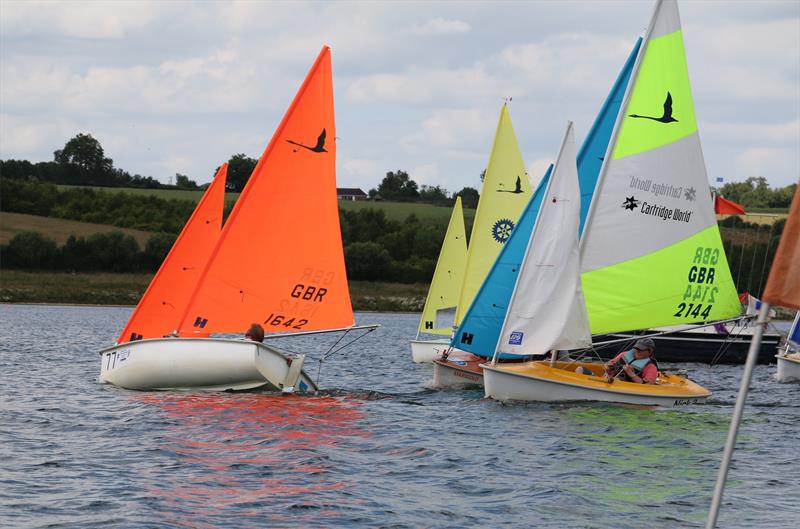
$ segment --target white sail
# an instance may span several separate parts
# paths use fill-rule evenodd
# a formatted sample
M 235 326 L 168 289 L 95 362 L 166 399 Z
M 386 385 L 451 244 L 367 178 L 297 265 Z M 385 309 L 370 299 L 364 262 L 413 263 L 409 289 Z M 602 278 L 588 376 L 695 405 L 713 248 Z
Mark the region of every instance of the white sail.
M 573 349 L 588 346 L 592 343 L 580 277 L 579 246 L 580 193 L 576 161 L 576 151 L 572 122 L 569 122 L 556 164 L 520 271 L 498 344 L 498 352 L 524 355 L 539 354 L 555 349 Z

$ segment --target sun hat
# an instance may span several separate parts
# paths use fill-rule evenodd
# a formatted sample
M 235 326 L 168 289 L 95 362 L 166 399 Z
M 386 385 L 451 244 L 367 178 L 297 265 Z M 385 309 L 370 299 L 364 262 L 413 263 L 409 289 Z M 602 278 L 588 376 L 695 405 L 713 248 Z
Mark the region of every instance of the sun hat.
M 644 350 L 648 349 L 651 351 L 655 351 L 655 345 L 654 341 L 650 338 L 643 338 L 638 340 L 634 345 L 634 348 L 638 350 Z

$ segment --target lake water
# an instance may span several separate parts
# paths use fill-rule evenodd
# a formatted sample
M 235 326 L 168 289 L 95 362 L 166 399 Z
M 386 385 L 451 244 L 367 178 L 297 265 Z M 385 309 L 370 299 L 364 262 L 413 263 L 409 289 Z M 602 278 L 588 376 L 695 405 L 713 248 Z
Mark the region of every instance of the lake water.
M 648 410 L 609 405 L 504 404 L 484 399 L 481 391 L 432 391 L 432 367 L 411 364 L 407 341 L 415 336 L 417 314 L 358 314 L 358 323 L 379 323 L 384 327 L 324 364 L 319 384 L 327 390 L 314 397 L 219 393 L 135 392 L 97 383 L 100 349 L 112 343 L 131 311 L 127 308 L 0 305 L 0 527 L 275 528 L 281 527 L 406 528 L 514 527 L 535 528 L 703 528 L 741 374 L 741 366 L 682 365 L 693 379 L 715 392 L 706 404 L 678 409 Z M 795 528 L 800 526 L 800 468 L 797 464 L 800 385 L 773 383 L 774 366 L 757 366 L 718 525 L 725 528 Z M 312 356 L 319 356 L 329 339 L 320 337 L 280 341 L 291 350 L 313 345 Z M 315 362 L 308 362 L 309 373 L 316 373 Z

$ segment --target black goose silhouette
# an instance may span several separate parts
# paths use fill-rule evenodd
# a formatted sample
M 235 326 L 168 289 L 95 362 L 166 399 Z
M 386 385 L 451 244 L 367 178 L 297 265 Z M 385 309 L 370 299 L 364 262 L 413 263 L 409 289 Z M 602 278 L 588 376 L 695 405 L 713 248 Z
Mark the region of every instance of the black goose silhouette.
M 524 193 L 523 192 L 521 188 L 521 179 L 518 175 L 517 177 L 516 184 L 514 190 L 505 190 L 499 189 L 496 191 L 501 192 L 506 192 L 516 194 Z
M 289 143 L 309 150 L 318 153 L 327 152 L 324 146 L 325 141 L 326 137 L 326 131 L 327 130 L 323 129 L 317 140 L 316 146 L 310 147 L 301 143 L 290 140 L 285 140 Z M 296 148 L 293 152 L 297 152 Z
M 656 118 L 657 117 L 646 116 L 634 114 L 630 114 L 629 117 L 636 118 L 640 118 L 649 119 L 663 123 L 675 122 L 679 121 L 672 117 L 672 99 L 671 94 L 667 91 L 667 96 L 663 106 L 663 116 Z

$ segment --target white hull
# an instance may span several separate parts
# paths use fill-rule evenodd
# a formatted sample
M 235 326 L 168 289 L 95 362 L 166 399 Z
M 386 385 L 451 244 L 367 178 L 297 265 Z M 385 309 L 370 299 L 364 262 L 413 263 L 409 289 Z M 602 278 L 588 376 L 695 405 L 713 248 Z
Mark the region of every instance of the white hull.
M 776 380 L 781 383 L 792 382 L 800 382 L 800 358 L 795 358 L 777 355 L 776 357 L 777 361 L 777 367 Z
M 704 401 L 706 397 L 693 397 L 689 398 L 664 395 L 637 395 L 625 392 L 615 392 L 611 390 L 599 390 L 588 387 L 571 385 L 509 373 L 493 369 L 490 365 L 483 365 L 485 396 L 502 401 L 509 400 L 551 402 L 591 401 L 608 402 L 640 405 L 669 407 L 699 403 Z
M 450 344 L 450 340 L 442 339 L 435 340 L 410 340 L 413 363 L 429 363 L 438 358 L 446 351 Z
M 434 365 L 434 387 L 441 389 L 463 389 L 483 386 L 483 376 L 473 372 L 461 369 L 456 366 L 446 365 L 436 362 Z
M 286 390 L 311 391 L 316 390 L 316 385 L 300 367 L 304 357 L 290 359 L 276 349 L 260 343 L 250 341 L 212 338 L 162 338 L 136 341 L 114 346 L 101 351 L 101 365 L 100 380 L 123 388 L 139 390 L 205 390 L 209 391 L 242 390 L 264 387 L 274 390 Z

